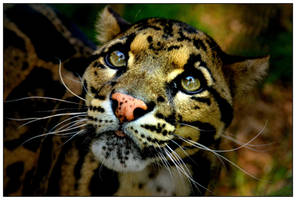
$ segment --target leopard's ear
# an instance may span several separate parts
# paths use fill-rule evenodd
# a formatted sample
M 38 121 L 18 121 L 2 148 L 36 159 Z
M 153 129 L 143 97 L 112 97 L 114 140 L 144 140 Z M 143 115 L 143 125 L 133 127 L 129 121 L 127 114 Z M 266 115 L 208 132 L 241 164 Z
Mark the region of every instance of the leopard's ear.
M 242 97 L 254 87 L 256 83 L 263 79 L 267 72 L 269 65 L 269 60 L 270 56 L 267 56 L 259 58 L 245 58 L 236 56 L 232 56 L 226 55 L 223 62 L 224 63 L 223 70 L 225 77 L 229 84 L 232 95 L 234 100 L 236 100 Z
M 130 23 L 126 21 L 117 13 L 109 6 L 106 6 L 100 14 L 97 21 L 96 26 L 96 30 L 98 34 L 97 39 L 101 44 L 111 40 L 112 39 L 117 35 L 122 32 L 126 30 L 130 27 Z

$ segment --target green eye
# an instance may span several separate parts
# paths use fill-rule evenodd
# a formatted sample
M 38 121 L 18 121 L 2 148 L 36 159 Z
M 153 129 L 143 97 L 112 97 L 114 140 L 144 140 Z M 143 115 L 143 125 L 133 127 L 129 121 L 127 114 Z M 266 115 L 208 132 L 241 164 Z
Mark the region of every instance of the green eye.
M 121 52 L 116 50 L 117 51 L 113 51 L 109 56 L 109 61 L 112 66 L 117 67 L 119 68 L 127 66 L 126 65 L 126 58 L 124 54 L 124 53 Z
M 181 79 L 181 85 L 182 87 L 186 92 L 193 93 L 197 91 L 201 88 L 201 83 L 199 79 L 193 76 L 187 76 Z

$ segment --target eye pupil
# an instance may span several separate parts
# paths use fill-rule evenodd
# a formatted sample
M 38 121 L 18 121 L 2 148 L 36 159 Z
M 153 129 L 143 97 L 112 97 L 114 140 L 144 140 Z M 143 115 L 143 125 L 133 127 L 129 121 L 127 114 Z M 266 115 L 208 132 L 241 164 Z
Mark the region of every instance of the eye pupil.
M 181 84 L 183 88 L 184 89 L 189 92 L 194 92 L 198 90 L 200 88 L 201 84 L 198 78 L 197 78 L 193 76 L 188 76 L 184 77 L 181 81 Z
M 126 64 L 126 59 L 124 53 L 123 53 L 119 51 L 113 51 L 110 55 L 109 60 L 110 58 L 110 62 L 113 66 L 118 67 L 124 67 Z

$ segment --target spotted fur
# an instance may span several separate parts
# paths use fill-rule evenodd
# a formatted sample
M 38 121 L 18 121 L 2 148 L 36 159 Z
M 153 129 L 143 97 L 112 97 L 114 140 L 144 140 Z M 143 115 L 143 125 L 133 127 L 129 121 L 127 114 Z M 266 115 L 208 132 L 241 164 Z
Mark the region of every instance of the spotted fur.
M 87 115 L 83 134 L 78 136 L 61 148 L 57 148 L 65 141 L 57 137 L 50 137 L 42 140 L 42 145 L 38 146 L 33 157 L 26 155 L 32 159 L 29 166 L 24 160 L 6 160 L 6 194 L 83 195 L 156 196 L 169 196 L 202 195 L 212 190 L 213 183 L 216 182 L 220 167 L 219 159 L 208 149 L 218 149 L 221 135 L 230 124 L 233 118 L 232 105 L 259 80 L 263 77 L 268 66 L 268 57 L 258 58 L 244 58 L 225 54 L 212 38 L 206 34 L 182 22 L 167 19 L 153 18 L 145 19 L 130 25 L 110 8 L 106 6 L 97 23 L 98 37 L 103 44 L 82 62 L 88 64 L 82 78 L 82 97 L 85 101 Z M 110 56 L 114 50 L 124 54 L 126 62 L 125 66 L 117 68 L 110 63 Z M 198 90 L 188 91 L 182 85 L 182 79 L 193 76 L 199 80 L 200 86 Z M 130 119 L 119 115 L 125 112 L 122 106 L 130 105 L 128 101 L 141 102 L 146 106 L 139 108 L 134 104 Z M 11 140 L 7 139 L 5 143 L 6 150 L 5 155 L 19 155 L 18 150 L 25 147 L 17 145 L 9 151 L 8 144 Z M 50 162 L 45 170 L 41 168 L 44 157 L 50 155 Z M 10 184 L 16 181 L 20 184 L 19 188 L 9 193 Z M 112 98 L 114 94 L 123 94 L 129 97 L 120 101 Z M 34 187 L 26 190 L 26 186 L 21 183 L 33 183 Z M 12 172 L 17 167 L 19 174 L 16 179 Z M 41 187 L 36 185 L 36 181 L 42 181 Z

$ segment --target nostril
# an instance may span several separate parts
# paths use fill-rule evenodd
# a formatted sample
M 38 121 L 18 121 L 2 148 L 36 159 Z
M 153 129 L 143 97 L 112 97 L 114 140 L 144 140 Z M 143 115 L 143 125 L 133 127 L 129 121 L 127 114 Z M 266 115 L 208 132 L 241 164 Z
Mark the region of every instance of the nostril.
M 136 119 L 146 114 L 147 112 L 147 110 L 143 110 L 142 108 L 137 108 L 133 111 L 134 119 Z
M 118 105 L 119 104 L 117 100 L 111 99 L 111 103 L 112 109 L 114 113 L 116 112 Z

